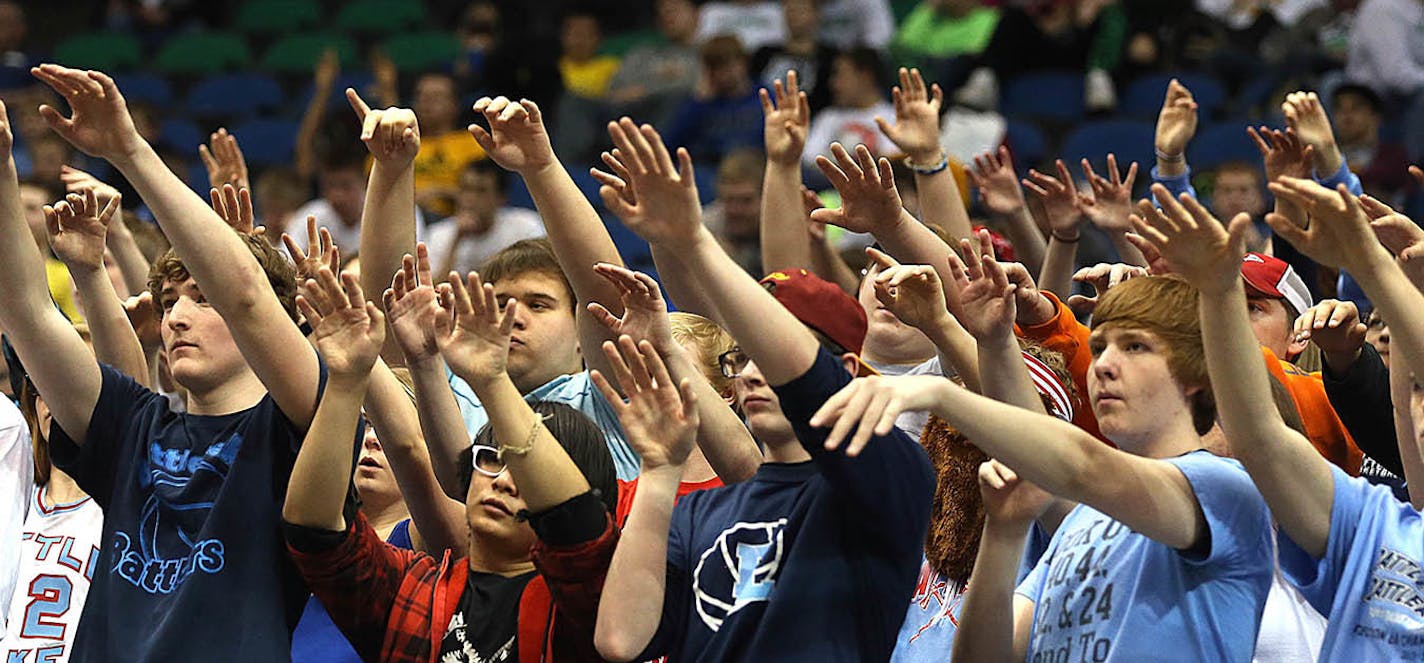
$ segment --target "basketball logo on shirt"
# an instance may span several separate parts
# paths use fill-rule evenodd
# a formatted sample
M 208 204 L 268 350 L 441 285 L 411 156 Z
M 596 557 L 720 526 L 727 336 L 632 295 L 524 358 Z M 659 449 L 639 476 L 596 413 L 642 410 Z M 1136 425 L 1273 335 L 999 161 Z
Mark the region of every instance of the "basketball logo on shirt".
M 705 624 L 715 632 L 729 616 L 747 605 L 768 600 L 778 577 L 783 555 L 782 533 L 788 520 L 783 518 L 775 521 L 755 523 L 738 523 L 723 531 L 712 545 L 701 555 L 693 575 L 693 589 L 697 612 Z

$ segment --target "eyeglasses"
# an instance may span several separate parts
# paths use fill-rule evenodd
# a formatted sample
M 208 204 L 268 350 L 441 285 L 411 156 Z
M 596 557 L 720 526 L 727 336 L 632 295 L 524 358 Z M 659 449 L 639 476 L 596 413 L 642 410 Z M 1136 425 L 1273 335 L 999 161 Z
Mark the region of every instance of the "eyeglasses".
M 723 353 L 718 356 L 718 364 L 724 377 L 730 379 L 738 378 L 751 360 L 738 346 L 732 349 Z
M 486 476 L 496 478 L 505 471 L 506 465 L 500 458 L 497 448 L 484 445 L 472 445 L 473 469 Z

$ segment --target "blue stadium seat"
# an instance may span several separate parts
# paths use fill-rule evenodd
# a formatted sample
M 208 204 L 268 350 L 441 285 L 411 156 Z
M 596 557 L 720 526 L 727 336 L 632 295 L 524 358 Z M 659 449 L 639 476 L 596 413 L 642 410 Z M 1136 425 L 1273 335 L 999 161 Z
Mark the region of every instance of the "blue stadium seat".
M 365 72 L 342 72 L 337 78 L 327 102 L 327 111 L 337 108 L 350 108 L 345 96 L 345 89 L 349 87 L 364 95 L 373 80 L 373 76 Z M 315 92 L 314 85 L 309 83 L 304 89 L 295 110 L 301 113 L 310 103 L 311 99 Z M 368 103 L 375 103 L 372 99 L 367 99 Z
M 171 102 L 173 95 L 172 87 L 165 78 L 149 74 L 135 73 L 133 74 L 117 74 L 113 76 L 116 84 L 127 101 L 145 103 L 157 106 L 166 106 Z
M 248 165 L 256 166 L 291 165 L 299 124 L 294 121 L 271 119 L 255 119 L 244 122 L 231 131 L 238 140 Z
M 1035 166 L 1041 162 L 1048 153 L 1046 136 L 1038 126 L 1030 122 L 1015 120 L 1007 120 L 1006 141 L 1016 168 L 1020 173 L 1025 172 L 1026 168 Z M 971 161 L 966 167 L 973 166 Z
M 1122 116 L 1144 119 L 1155 119 L 1163 103 L 1169 81 L 1175 77 L 1190 90 L 1199 107 L 1199 117 L 1209 118 L 1223 108 L 1227 100 L 1226 90 L 1220 82 L 1210 75 L 1190 72 L 1180 72 L 1173 74 L 1152 74 L 1137 78 L 1128 86 L 1121 96 L 1119 111 Z
M 190 114 L 201 117 L 245 117 L 279 108 L 283 101 L 283 93 L 277 81 L 265 74 L 253 73 L 219 75 L 201 80 L 192 87 L 187 95 L 185 107 Z
M 161 121 L 160 132 L 159 143 L 164 147 L 180 153 L 186 157 L 192 158 L 196 156 L 199 145 L 206 142 L 206 136 L 192 121 L 180 118 L 172 118 Z
M 1076 174 L 1081 159 L 1086 158 L 1097 168 L 1105 167 L 1107 154 L 1114 153 L 1121 172 L 1125 172 L 1132 161 L 1139 162 L 1139 179 L 1144 179 L 1144 170 L 1153 164 L 1154 126 L 1151 122 L 1132 120 L 1104 120 L 1084 123 L 1076 128 L 1065 138 L 1059 154 Z
M 1259 151 L 1245 130 L 1248 124 L 1245 120 L 1238 119 L 1200 128 L 1188 147 L 1187 154 L 1189 165 L 1197 172 L 1210 170 L 1230 161 L 1244 161 L 1255 166 L 1262 165 L 1262 160 Z
M 1048 72 L 1022 75 L 1001 83 L 1000 113 L 1013 118 L 1034 118 L 1064 122 L 1078 121 L 1084 114 L 1083 74 L 1079 72 Z

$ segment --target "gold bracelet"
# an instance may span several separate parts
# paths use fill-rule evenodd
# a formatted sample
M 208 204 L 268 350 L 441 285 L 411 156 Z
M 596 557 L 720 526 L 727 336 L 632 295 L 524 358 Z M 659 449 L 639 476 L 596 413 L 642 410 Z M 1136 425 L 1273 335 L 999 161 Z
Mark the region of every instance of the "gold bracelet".
M 537 417 L 523 446 L 521 447 L 512 447 L 504 445 L 500 445 L 497 450 L 497 456 L 502 462 L 506 452 L 522 457 L 532 450 L 538 431 L 544 421 L 548 420 L 552 415 L 545 415 Z

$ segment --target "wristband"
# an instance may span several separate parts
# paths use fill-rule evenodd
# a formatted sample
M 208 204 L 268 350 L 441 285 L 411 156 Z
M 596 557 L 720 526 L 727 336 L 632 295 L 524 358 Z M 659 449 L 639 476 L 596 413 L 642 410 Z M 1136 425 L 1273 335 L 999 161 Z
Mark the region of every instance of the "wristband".
M 1180 163 L 1185 162 L 1185 157 L 1183 153 L 1171 154 L 1166 153 L 1159 149 L 1154 148 L 1155 155 L 1158 160 L 1169 163 Z
M 904 164 L 914 173 L 920 175 L 932 175 L 943 171 L 948 168 L 948 158 L 941 152 L 941 158 L 938 163 L 930 166 L 923 166 L 915 163 L 907 157 L 904 160 Z

